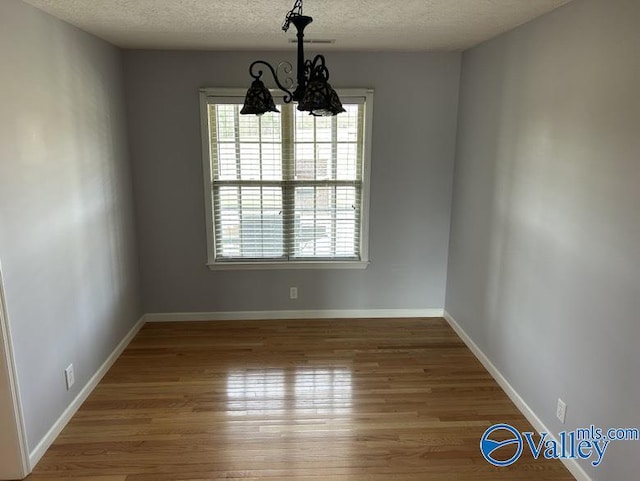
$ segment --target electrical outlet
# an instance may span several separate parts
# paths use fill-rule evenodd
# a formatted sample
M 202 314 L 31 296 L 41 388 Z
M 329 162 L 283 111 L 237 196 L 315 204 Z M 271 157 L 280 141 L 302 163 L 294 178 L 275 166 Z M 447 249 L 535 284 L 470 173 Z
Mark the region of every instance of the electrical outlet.
M 565 423 L 567 405 L 566 404 L 562 399 L 558 398 L 556 415 L 559 421 L 563 424 Z
M 70 390 L 73 385 L 74 385 L 75 381 L 74 369 L 73 364 L 70 364 L 64 371 L 65 375 L 66 387 L 67 390 Z
M 293 300 L 298 299 L 298 288 L 296 287 L 290 287 L 290 299 Z

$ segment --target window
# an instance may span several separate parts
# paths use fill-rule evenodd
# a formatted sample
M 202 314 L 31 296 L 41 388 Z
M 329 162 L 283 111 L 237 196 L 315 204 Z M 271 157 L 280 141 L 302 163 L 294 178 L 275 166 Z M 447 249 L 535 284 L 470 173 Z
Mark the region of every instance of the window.
M 202 89 L 201 105 L 208 243 L 208 263 L 211 268 L 303 268 L 322 267 L 365 268 L 368 262 L 367 226 L 368 222 L 369 166 L 372 92 L 363 90 L 338 91 L 347 112 L 334 117 L 314 117 L 296 110 L 294 105 L 275 100 L 281 113 L 268 113 L 262 116 L 240 115 L 244 92 L 227 89 Z

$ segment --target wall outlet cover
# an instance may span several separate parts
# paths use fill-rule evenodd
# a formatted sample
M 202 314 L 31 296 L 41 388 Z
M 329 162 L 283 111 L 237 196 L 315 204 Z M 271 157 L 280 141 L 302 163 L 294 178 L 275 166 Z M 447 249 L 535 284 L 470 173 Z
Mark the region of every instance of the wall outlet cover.
M 75 381 L 74 369 L 73 364 L 70 364 L 65 370 L 65 374 L 66 390 L 70 390 L 73 385 L 74 385 Z
M 565 402 L 562 399 L 558 398 L 556 415 L 559 421 L 563 424 L 565 423 L 567 406 Z

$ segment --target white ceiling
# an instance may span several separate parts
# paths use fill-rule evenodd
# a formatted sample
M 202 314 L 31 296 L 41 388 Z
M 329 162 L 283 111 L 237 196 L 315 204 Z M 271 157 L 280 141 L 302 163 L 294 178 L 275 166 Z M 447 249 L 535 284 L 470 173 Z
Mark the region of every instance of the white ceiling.
M 292 48 L 287 39 L 296 37 L 293 26 L 286 35 L 280 29 L 286 14 L 293 6 L 294 0 L 24 0 L 49 13 L 120 47 L 142 49 L 275 50 Z M 448 51 L 465 49 L 513 28 L 566 3 L 571 0 L 306 0 L 304 14 L 314 17 L 314 22 L 306 31 L 307 39 L 330 39 L 336 41 L 335 45 L 321 45 L 322 50 Z

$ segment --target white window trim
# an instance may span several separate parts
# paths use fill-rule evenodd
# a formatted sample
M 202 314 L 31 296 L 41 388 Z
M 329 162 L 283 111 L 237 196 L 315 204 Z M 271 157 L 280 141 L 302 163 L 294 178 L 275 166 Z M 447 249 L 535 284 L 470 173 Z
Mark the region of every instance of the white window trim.
M 287 261 L 220 261 L 215 259 L 215 238 L 211 162 L 208 109 L 209 99 L 224 97 L 236 97 L 242 103 L 247 90 L 232 88 L 202 88 L 199 90 L 202 146 L 203 174 L 204 185 L 207 247 L 207 266 L 212 270 L 265 270 L 288 269 L 366 269 L 370 262 L 369 257 L 369 220 L 372 140 L 373 114 L 373 99 L 374 91 L 370 89 L 335 89 L 341 99 L 358 98 L 365 100 L 364 128 L 362 207 L 360 225 L 360 260 L 351 260 Z M 281 96 L 281 91 L 272 90 L 273 96 Z

